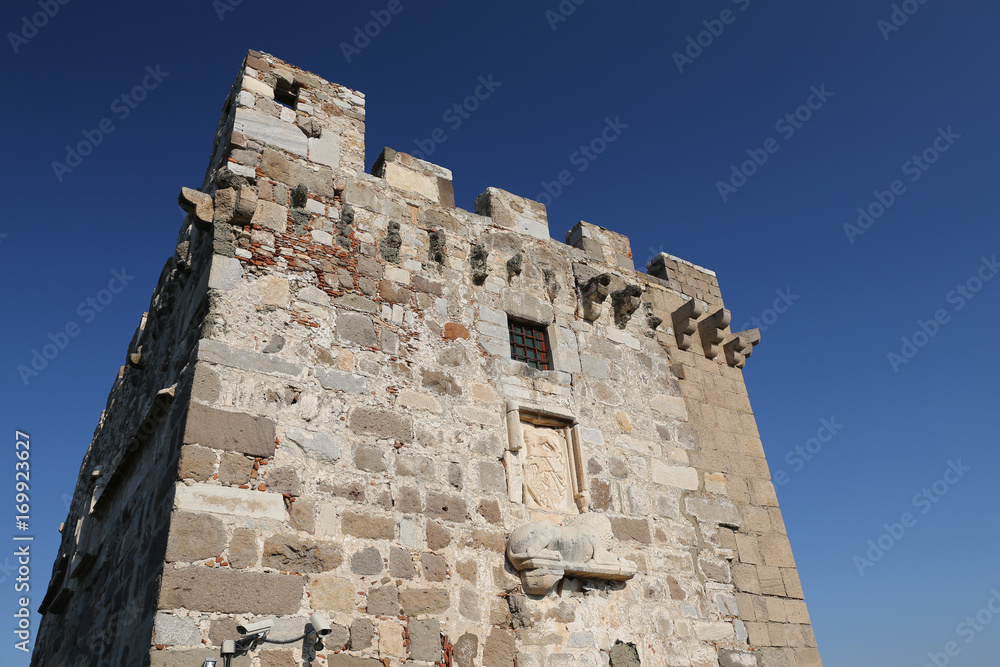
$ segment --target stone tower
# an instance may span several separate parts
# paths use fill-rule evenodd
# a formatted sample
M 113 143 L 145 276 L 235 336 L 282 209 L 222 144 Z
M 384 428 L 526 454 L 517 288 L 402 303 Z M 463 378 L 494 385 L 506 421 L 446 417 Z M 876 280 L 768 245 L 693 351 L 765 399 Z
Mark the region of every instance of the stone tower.
M 756 331 L 731 332 L 715 273 L 663 253 L 637 273 L 627 237 L 581 221 L 561 241 L 551 240 L 545 206 L 492 187 L 475 201 L 475 213 L 455 207 L 450 171 L 387 148 L 364 174 L 364 96 L 262 53 L 250 51 L 226 101 L 201 189 L 181 189 L 180 205 L 187 213 L 177 244 L 127 352 L 83 463 L 47 595 L 32 665 L 201 665 L 237 634 L 238 623 L 275 618 L 269 640 L 299 636 L 313 612 L 325 614 L 331 629 L 318 655 L 312 641 L 261 645 L 232 664 L 270 667 L 427 665 L 540 666 L 820 666 L 820 658 L 741 371 L 759 337 Z

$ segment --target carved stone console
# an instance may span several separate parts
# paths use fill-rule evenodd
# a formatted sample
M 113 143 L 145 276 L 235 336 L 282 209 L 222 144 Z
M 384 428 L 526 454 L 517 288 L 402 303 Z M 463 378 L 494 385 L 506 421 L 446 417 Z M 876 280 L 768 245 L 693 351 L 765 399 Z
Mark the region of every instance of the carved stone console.
M 610 553 L 613 537 L 610 521 L 602 514 L 588 513 L 574 517 L 557 526 L 546 520 L 535 521 L 524 525 L 512 532 L 507 545 L 507 555 L 513 567 L 521 573 L 522 585 L 526 593 L 543 595 L 565 576 L 573 576 L 620 581 L 631 579 L 636 573 L 638 566 L 633 562 Z

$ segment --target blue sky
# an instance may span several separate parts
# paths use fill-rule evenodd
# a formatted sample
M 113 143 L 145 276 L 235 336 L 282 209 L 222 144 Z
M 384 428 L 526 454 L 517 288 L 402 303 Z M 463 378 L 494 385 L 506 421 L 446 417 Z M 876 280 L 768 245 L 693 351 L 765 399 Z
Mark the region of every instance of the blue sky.
M 13 524 L 14 429 L 31 435 L 31 607 L 44 593 L 69 495 L 109 389 L 183 219 L 175 204 L 179 187 L 201 184 L 219 112 L 247 48 L 262 50 L 367 94 L 367 165 L 387 146 L 409 153 L 424 147 L 429 160 L 454 171 L 457 204 L 468 209 L 488 185 L 531 197 L 545 193 L 554 238 L 582 219 L 629 235 L 638 266 L 662 250 L 715 270 L 736 326 L 758 317 L 767 327 L 744 373 L 773 474 L 784 473 L 778 492 L 825 665 L 894 667 L 933 665 L 929 653 L 954 666 L 994 665 L 1000 619 L 983 612 L 1000 583 L 993 556 L 1000 548 L 995 508 L 997 358 L 991 352 L 1000 294 L 992 258 L 999 255 L 997 129 L 1000 6 L 987 0 L 906 2 L 844 0 L 833 4 L 747 0 L 682 3 L 538 2 L 419 2 L 378 0 L 350 3 L 232 1 L 52 4 L 40 28 L 27 27 L 40 4 L 14 0 L 0 12 L 6 70 L 4 208 L 0 224 L 0 277 L 7 321 L 0 369 L 8 526 Z M 10 627 L 15 604 L 13 542 L 0 547 L 0 615 Z M 37 376 L 22 378 L 17 369 L 69 324 L 79 330 Z M 344 49 L 373 13 L 392 17 L 363 48 Z M 482 76 L 492 90 L 466 118 L 448 110 L 476 91 Z M 28 664 L 3 629 L 0 658 L 7 665 Z M 89 137 L 96 146 L 71 167 L 65 149 Z M 601 154 L 582 152 L 607 126 L 616 128 Z M 145 83 L 140 102 L 120 98 Z M 877 560 L 866 553 L 881 540 L 886 549 Z M 573 179 L 558 191 L 561 171 Z

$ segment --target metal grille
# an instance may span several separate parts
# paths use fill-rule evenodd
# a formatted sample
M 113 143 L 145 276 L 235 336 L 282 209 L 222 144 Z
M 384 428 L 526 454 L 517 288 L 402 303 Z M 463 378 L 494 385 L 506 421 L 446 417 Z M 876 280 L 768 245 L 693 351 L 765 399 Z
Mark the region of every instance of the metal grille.
M 538 326 L 509 320 L 509 329 L 511 353 L 512 359 L 524 362 L 535 368 L 542 370 L 551 370 L 551 363 L 545 327 Z

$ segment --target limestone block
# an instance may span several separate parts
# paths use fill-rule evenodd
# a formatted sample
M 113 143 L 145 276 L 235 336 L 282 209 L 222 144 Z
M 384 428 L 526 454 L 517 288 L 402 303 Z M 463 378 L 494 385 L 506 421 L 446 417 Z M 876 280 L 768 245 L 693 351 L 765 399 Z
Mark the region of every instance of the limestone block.
M 467 511 L 465 499 L 462 496 L 446 494 L 441 492 L 429 491 L 427 497 L 425 511 L 428 516 L 434 518 L 438 518 L 454 522 L 463 522 L 467 520 Z
M 174 509 L 232 515 L 250 518 L 265 518 L 280 521 L 287 521 L 287 516 L 282 496 L 276 494 L 244 489 L 205 484 L 196 484 L 189 486 L 183 483 L 177 483 L 175 490 Z
M 258 200 L 255 210 L 251 219 L 251 224 L 262 227 L 268 228 L 278 232 L 284 233 L 287 229 L 288 208 L 265 200 Z
M 742 523 L 739 511 L 735 504 L 726 498 L 710 499 L 689 497 L 685 501 L 687 512 L 699 519 L 699 521 L 727 526 L 738 529 Z
M 506 313 L 515 318 L 539 324 L 550 324 L 554 318 L 553 306 L 548 302 L 521 291 L 510 289 L 503 289 L 501 293 L 501 305 Z M 506 322 L 502 325 L 506 328 Z
M 546 208 L 544 204 L 521 197 L 497 188 L 490 187 L 477 197 L 475 203 L 475 210 L 477 214 L 491 217 L 494 224 L 514 230 L 541 239 L 550 239 Z
M 684 399 L 683 397 L 658 394 L 649 399 L 649 404 L 652 409 L 666 416 L 683 421 L 688 421 L 688 415 Z
M 378 340 L 371 317 L 359 313 L 338 309 L 337 314 L 336 332 L 339 339 L 344 342 L 366 347 L 378 345 Z
M 311 604 L 315 609 L 327 611 L 339 611 L 349 613 L 356 612 L 356 590 L 352 581 L 334 575 L 314 574 L 308 577 L 308 586 Z
M 303 573 L 315 573 L 328 571 L 337 568 L 344 561 L 340 546 L 333 542 L 318 542 L 310 540 L 304 540 L 292 535 L 275 534 L 265 540 L 262 557 L 262 566 L 284 571 Z
M 695 468 L 680 466 L 671 466 L 659 460 L 652 461 L 652 479 L 655 483 L 663 485 L 676 487 L 689 490 L 697 490 L 699 487 L 699 477 L 698 472 Z
M 258 554 L 257 537 L 254 530 L 246 528 L 237 528 L 234 532 L 230 542 L 228 550 L 229 554 L 228 559 L 230 566 L 238 569 L 255 566 L 258 561 Z
M 258 111 L 244 108 L 237 108 L 235 115 L 234 131 L 242 134 L 246 137 L 271 145 L 303 157 L 307 157 L 308 149 L 307 138 L 299 128 L 295 125 L 264 114 Z
M 360 434 L 376 435 L 383 438 L 392 439 L 403 442 L 410 442 L 413 437 L 413 422 L 411 417 L 388 410 L 366 407 L 361 407 L 353 410 L 349 417 L 349 424 L 351 429 Z
M 410 620 L 408 625 L 410 645 L 409 646 L 410 656 L 416 660 L 438 663 L 442 658 L 441 631 L 439 620 Z
M 211 195 L 190 188 L 182 187 L 178 200 L 179 206 L 186 212 L 194 214 L 199 227 L 204 230 L 209 230 L 214 219 L 214 203 Z
M 200 513 L 175 512 L 171 518 L 166 554 L 166 562 L 189 562 L 205 560 L 219 556 L 225 548 L 225 531 L 223 523 L 218 517 Z
M 353 621 L 350 627 L 350 645 L 352 650 L 357 651 L 361 651 L 371 646 L 374 635 L 374 627 L 370 620 L 363 618 L 358 618 Z
M 275 423 L 269 419 L 241 413 L 218 410 L 193 402 L 189 407 L 184 434 L 184 444 L 199 444 L 206 447 L 233 451 L 256 457 L 272 457 L 275 451 Z
M 363 538 L 382 540 L 393 540 L 395 536 L 395 530 L 396 522 L 390 517 L 383 517 L 350 511 L 343 513 L 341 520 L 342 532 Z
M 341 140 L 340 135 L 328 130 L 318 138 L 308 138 L 308 152 L 309 160 L 334 168 L 339 168 L 340 164 L 341 148 Z
M 350 393 L 363 394 L 368 392 L 368 381 L 363 377 L 348 373 L 322 368 L 316 368 L 316 374 L 322 386 L 327 389 Z
M 399 592 L 395 585 L 389 584 L 378 587 L 374 587 L 369 590 L 367 594 L 367 606 L 366 610 L 368 614 L 376 616 L 398 616 L 401 609 L 399 601 Z
M 302 365 L 286 361 L 272 354 L 265 354 L 246 349 L 237 348 L 220 341 L 209 339 L 201 339 L 198 345 L 197 356 L 198 360 L 256 372 L 297 376 L 304 370 Z
M 231 290 L 237 288 L 241 284 L 243 275 L 242 263 L 236 257 L 227 257 L 220 255 L 213 255 L 208 284 L 209 288 L 221 290 Z
M 160 613 L 155 616 L 154 627 L 154 644 L 161 645 L 183 646 L 188 645 L 200 645 L 202 641 L 202 634 L 194 619 L 189 617 Z
M 193 479 L 197 481 L 206 481 L 212 477 L 217 458 L 217 454 L 211 449 L 197 445 L 185 445 L 181 449 L 178 471 L 178 476 L 182 479 Z
M 444 613 L 450 608 L 450 600 L 447 590 L 437 589 L 423 589 L 417 588 L 401 591 L 399 597 L 403 613 L 409 616 L 418 616 L 428 614 L 439 614 Z
M 500 628 L 493 628 L 485 643 L 483 651 L 483 667 L 515 667 L 516 644 L 513 632 Z
M 383 562 L 381 554 L 377 548 L 373 547 L 367 547 L 353 554 L 350 560 L 351 571 L 356 574 L 363 575 L 375 575 L 380 573 L 383 568 Z
M 245 613 L 261 615 L 292 615 L 300 610 L 304 586 L 304 577 L 271 573 L 252 573 L 200 566 L 179 569 L 166 569 L 163 575 L 160 593 L 160 609 L 186 609 L 196 611 L 227 613 Z
M 409 408 L 431 412 L 437 414 L 443 413 L 443 409 L 440 402 L 432 396 L 407 389 L 402 389 L 397 398 L 397 406 L 405 408 Z
M 478 655 L 478 637 L 470 633 L 465 633 L 454 643 L 453 647 L 452 656 L 456 667 L 472 667 L 477 664 L 476 659 Z
M 391 621 L 380 624 L 379 641 L 379 654 L 382 656 L 400 658 L 406 656 L 406 645 L 404 628 L 401 624 Z
M 287 438 L 301 447 L 308 456 L 319 461 L 333 463 L 339 460 L 341 455 L 341 447 L 339 441 L 327 432 L 308 431 L 296 428 L 289 428 L 284 432 Z
M 383 179 L 394 187 L 421 195 L 432 202 L 447 207 L 454 207 L 454 195 L 451 172 L 439 166 L 386 147 L 372 167 L 372 174 Z

